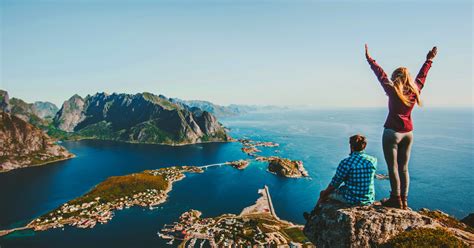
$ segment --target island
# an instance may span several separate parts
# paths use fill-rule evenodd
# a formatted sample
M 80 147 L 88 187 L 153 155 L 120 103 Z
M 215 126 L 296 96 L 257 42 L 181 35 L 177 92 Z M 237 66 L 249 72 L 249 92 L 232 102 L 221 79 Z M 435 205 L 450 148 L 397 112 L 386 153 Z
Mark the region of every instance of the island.
M 302 227 L 281 219 L 276 215 L 272 202 L 268 187 L 266 185 L 263 189 L 259 189 L 258 192 L 261 196 L 254 205 L 244 208 L 239 215 L 231 214 L 224 214 L 220 216 L 211 218 L 201 218 L 201 212 L 197 210 L 191 210 L 184 212 L 174 224 L 166 224 L 158 234 L 161 238 L 169 240 L 168 244 L 172 244 L 176 240 L 181 241 L 180 247 L 194 247 L 196 243 L 200 240 L 200 248 L 205 242 L 209 242 L 210 247 L 263 247 L 267 245 L 274 247 L 278 246 L 289 247 L 315 247 L 308 240 L 302 231 Z
M 257 147 L 278 147 L 279 145 L 278 143 L 270 142 L 256 141 L 252 141 L 254 140 L 243 138 L 245 139 L 241 139 L 237 140 L 244 146 L 241 149 L 242 151 L 250 156 L 256 156 L 256 153 L 261 152 Z
M 240 160 L 228 162 L 226 163 L 228 164 L 235 168 L 242 170 L 246 168 L 250 163 L 248 160 L 244 160 L 242 159 Z
M 66 225 L 82 228 L 92 228 L 98 223 L 106 223 L 113 218 L 113 211 L 134 206 L 139 206 L 151 208 L 165 202 L 174 182 L 181 180 L 185 177 L 185 173 L 203 173 L 202 168 L 193 166 L 176 166 L 152 170 L 148 170 L 138 173 L 127 175 L 110 177 L 96 186 L 91 191 L 80 197 L 72 200 L 66 203 L 54 210 L 35 219 L 23 227 L 0 231 L 0 236 L 6 235 L 14 231 L 26 229 L 32 229 L 35 231 L 42 231 L 54 228 L 61 228 Z
M 299 160 L 292 160 L 275 156 L 266 157 L 260 156 L 255 159 L 258 161 L 264 161 L 268 162 L 268 171 L 277 175 L 285 177 L 294 178 L 308 177 L 309 175 L 303 165 L 303 162 Z

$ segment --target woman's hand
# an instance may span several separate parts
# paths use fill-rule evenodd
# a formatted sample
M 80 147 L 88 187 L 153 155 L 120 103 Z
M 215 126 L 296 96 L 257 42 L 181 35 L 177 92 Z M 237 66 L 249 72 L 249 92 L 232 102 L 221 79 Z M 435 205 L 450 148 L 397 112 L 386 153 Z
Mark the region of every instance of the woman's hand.
M 431 60 L 436 56 L 437 52 L 437 48 L 436 46 L 432 48 L 428 53 L 426 57 L 427 60 Z
M 368 46 L 369 45 L 365 44 L 365 55 L 367 59 L 371 59 L 371 57 L 368 51 Z

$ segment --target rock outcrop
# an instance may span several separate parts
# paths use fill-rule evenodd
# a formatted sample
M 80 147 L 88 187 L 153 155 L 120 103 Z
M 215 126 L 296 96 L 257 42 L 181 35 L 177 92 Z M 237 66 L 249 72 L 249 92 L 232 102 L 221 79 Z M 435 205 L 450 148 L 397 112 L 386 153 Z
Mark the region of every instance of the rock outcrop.
M 229 138 L 224 128 L 213 115 L 208 112 L 196 109 L 192 111 L 170 101 L 164 96 L 157 96 L 150 93 L 130 94 L 115 94 L 98 93 L 83 99 L 76 95 L 64 103 L 54 119 L 54 123 L 57 128 L 84 138 L 88 138 L 143 143 L 176 144 L 187 144 L 210 141 L 227 141 Z
M 461 220 L 462 222 L 471 227 L 474 228 L 474 213 L 470 213 L 470 214 Z
M 57 113 L 54 118 L 54 125 L 60 129 L 67 132 L 72 132 L 78 123 L 82 121 L 85 117 L 83 112 L 85 103 L 83 98 L 76 94 L 66 101 L 63 104 L 61 108 Z
M 305 235 L 319 248 L 329 247 L 333 248 L 342 247 L 379 247 L 388 242 L 392 239 L 411 230 L 434 229 L 441 229 L 456 238 L 465 244 L 470 246 L 474 245 L 474 235 L 469 227 L 458 221 L 452 222 L 455 218 L 450 217 L 450 221 L 446 221 L 445 217 L 435 217 L 442 215 L 434 214 L 439 212 L 432 212 L 424 210 L 419 212 L 390 208 L 379 206 L 365 206 L 349 207 L 343 204 L 334 202 L 329 202 L 314 209 L 308 217 L 304 230 Z
M 8 92 L 3 90 L 0 90 L 0 111 L 6 112 L 10 112 L 9 97 Z
M 73 157 L 74 156 L 61 146 L 56 144 L 40 129 L 34 126 L 13 114 L 1 111 L 0 114 L 0 172 L 18 168 L 44 164 Z
M 286 158 L 282 158 L 273 156 L 271 157 L 267 157 L 262 159 L 261 157 L 257 158 L 258 160 L 263 161 L 268 161 L 268 171 L 269 171 L 278 175 L 281 176 L 292 178 L 308 177 L 308 173 L 304 167 L 302 161 L 298 160 L 291 160 Z

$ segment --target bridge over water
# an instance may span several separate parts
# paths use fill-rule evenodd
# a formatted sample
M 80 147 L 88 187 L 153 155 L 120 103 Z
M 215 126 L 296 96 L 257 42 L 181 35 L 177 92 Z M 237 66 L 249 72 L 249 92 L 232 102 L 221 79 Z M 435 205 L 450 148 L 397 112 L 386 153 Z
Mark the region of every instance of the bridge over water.
M 199 166 L 199 168 L 206 169 L 212 167 L 216 167 L 220 166 L 227 165 L 230 163 L 228 162 L 223 162 L 225 163 L 221 163 L 211 164 L 207 165 Z

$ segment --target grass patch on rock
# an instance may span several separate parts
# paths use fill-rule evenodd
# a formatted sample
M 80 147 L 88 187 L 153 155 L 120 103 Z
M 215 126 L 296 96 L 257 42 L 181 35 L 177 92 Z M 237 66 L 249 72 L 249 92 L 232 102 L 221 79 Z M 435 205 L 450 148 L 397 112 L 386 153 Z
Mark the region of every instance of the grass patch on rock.
M 387 243 L 382 246 L 384 248 L 412 248 L 416 247 L 423 248 L 439 247 L 448 248 L 463 248 L 468 246 L 447 231 L 443 229 L 439 228 L 435 229 L 427 228 L 421 228 L 417 229 L 403 232 L 390 239 Z

